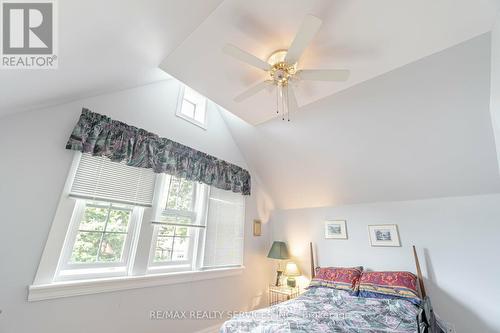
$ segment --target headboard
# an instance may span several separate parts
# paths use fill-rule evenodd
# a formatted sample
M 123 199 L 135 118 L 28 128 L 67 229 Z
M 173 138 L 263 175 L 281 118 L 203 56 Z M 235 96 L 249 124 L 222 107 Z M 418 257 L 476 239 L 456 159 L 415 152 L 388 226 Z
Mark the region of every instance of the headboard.
M 423 300 L 426 296 L 426 292 L 425 288 L 422 274 L 416 249 L 415 244 L 411 247 L 413 248 L 413 252 L 416 268 L 417 277 L 420 291 L 421 297 Z M 313 245 L 311 241 L 310 244 L 310 255 L 311 273 L 311 277 L 314 278 L 315 276 L 315 267 Z

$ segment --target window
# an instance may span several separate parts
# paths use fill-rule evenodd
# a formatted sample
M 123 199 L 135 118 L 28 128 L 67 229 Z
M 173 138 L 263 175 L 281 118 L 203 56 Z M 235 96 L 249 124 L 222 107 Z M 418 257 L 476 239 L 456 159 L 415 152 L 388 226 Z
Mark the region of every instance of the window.
M 206 129 L 206 98 L 187 86 L 181 86 L 179 93 L 179 97 L 176 115 L 196 125 Z
M 153 247 L 150 254 L 150 266 L 154 266 L 158 267 L 176 265 L 184 265 L 184 269 L 192 269 L 193 248 L 197 234 L 195 229 L 191 226 L 196 224 L 197 213 L 196 212 L 196 203 L 204 199 L 196 194 L 203 191 L 202 185 L 181 178 L 169 176 L 161 176 L 165 178 L 165 185 L 160 187 L 162 192 L 158 202 L 156 223 L 152 243 Z
M 69 258 L 69 263 L 73 264 L 96 263 L 123 263 L 126 258 L 125 249 L 126 241 L 130 239 L 129 234 L 129 228 L 133 207 L 106 203 L 86 201 L 84 205 L 83 213 L 77 230 L 75 242 Z
M 164 174 L 155 175 L 151 170 L 132 167 L 103 158 L 77 153 L 54 221 L 65 227 L 66 236 L 62 239 L 59 253 L 54 270 L 43 282 L 82 280 L 179 272 L 200 272 L 225 267 L 238 267 L 242 265 L 243 251 L 244 196 L 181 178 Z M 53 249 L 54 245 L 48 243 L 49 248 Z
M 135 227 L 141 214 L 141 208 L 132 206 L 107 202 L 78 199 L 76 203 L 70 230 L 67 237 L 67 246 L 65 246 L 61 255 L 60 263 L 56 278 L 58 280 L 74 279 L 79 277 L 84 278 L 90 275 L 109 276 L 126 275 L 129 262 L 132 242 L 135 234 Z

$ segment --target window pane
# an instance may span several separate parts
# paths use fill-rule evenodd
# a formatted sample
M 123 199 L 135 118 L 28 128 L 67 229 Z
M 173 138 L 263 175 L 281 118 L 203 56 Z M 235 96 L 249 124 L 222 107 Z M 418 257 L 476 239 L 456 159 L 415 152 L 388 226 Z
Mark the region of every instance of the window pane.
M 109 220 L 106 227 L 106 231 L 121 232 L 127 232 L 130 218 L 131 212 L 130 210 L 118 209 L 111 209 L 109 217 Z
M 172 257 L 172 255 L 173 237 L 158 237 L 155 252 L 155 257 L 154 261 L 159 262 L 170 261 Z
M 160 220 L 163 222 L 170 223 L 178 224 L 176 223 L 183 224 L 191 224 L 194 222 L 192 218 L 183 216 L 173 215 L 170 213 L 165 213 L 160 216 Z
M 203 124 L 205 123 L 205 114 L 206 110 L 202 108 L 197 108 L 195 111 L 195 120 Z
M 173 215 L 164 213 L 160 216 L 160 220 L 167 223 L 177 223 L 177 217 Z
M 181 112 L 183 114 L 190 118 L 194 118 L 194 117 L 196 106 L 195 104 L 185 99 L 184 99 L 182 103 Z
M 175 237 L 174 239 L 174 243 L 172 259 L 174 261 L 186 260 L 188 258 L 189 238 L 190 237 Z
M 176 223 L 187 224 L 191 224 L 193 223 L 192 219 L 188 217 L 178 216 L 176 222 Z
M 176 226 L 175 229 L 175 235 L 178 236 L 188 236 L 188 229 L 189 228 L 185 227 Z
M 174 234 L 175 226 L 163 226 L 159 227 L 159 233 L 158 231 L 159 236 L 173 236 Z
M 102 234 L 101 232 L 78 232 L 75 243 L 71 255 L 70 262 L 75 263 L 91 263 L 96 262 L 97 258 L 97 254 L 100 241 Z
M 194 182 L 179 177 L 171 176 L 168 181 L 164 189 L 162 207 L 165 207 L 160 213 L 159 220 L 166 223 L 170 223 L 173 225 L 156 226 L 157 230 L 157 237 L 154 250 L 152 254 L 152 262 L 168 265 L 172 264 L 174 265 L 191 260 L 190 254 L 193 250 L 192 247 L 194 243 L 190 239 L 193 230 L 187 226 L 195 222 L 197 212 L 194 211 L 196 190 L 197 186 Z
M 194 90 L 187 86 L 186 86 L 184 90 L 184 99 L 186 99 L 193 102 L 194 103 L 198 102 L 205 97 L 203 97 L 203 96 Z
M 121 261 L 126 234 L 109 233 L 111 234 L 105 233 L 100 248 L 99 261 L 104 262 L 119 262 Z
M 123 259 L 123 254 L 133 209 L 131 206 L 94 201 L 86 201 L 83 217 L 78 227 L 78 231 L 73 248 L 71 253 L 69 262 L 74 264 L 97 263 L 120 263 Z
M 177 194 L 179 190 L 180 184 L 180 179 L 176 177 L 171 177 L 170 180 L 170 184 L 168 190 L 168 195 L 165 209 L 176 209 L 177 205 Z
M 87 204 L 85 208 L 84 217 L 79 226 L 79 230 L 96 231 L 103 231 L 107 217 L 108 213 L 108 206 L 96 206 Z
M 178 210 L 187 211 L 192 211 L 193 207 L 194 182 L 184 179 L 176 177 L 171 177 L 168 193 L 166 205 L 166 209 Z
M 175 209 L 182 210 L 192 210 L 193 202 L 193 198 L 194 182 L 183 179 L 181 179 L 180 182 L 180 188 L 178 194 L 177 208 Z
M 190 239 L 188 235 L 189 231 L 187 227 L 169 227 L 169 233 L 176 236 L 164 236 L 159 233 L 157 238 L 156 245 L 155 249 L 154 262 L 162 262 L 183 261 L 188 259 Z

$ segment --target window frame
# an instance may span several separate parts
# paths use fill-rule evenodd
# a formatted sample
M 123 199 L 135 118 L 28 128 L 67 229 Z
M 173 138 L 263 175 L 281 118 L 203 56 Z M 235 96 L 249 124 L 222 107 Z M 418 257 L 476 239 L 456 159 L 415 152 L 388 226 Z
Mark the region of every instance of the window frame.
M 151 222 L 155 220 L 154 205 L 159 200 L 160 186 L 167 175 L 161 174 L 156 176 L 153 203 L 153 207 L 135 207 L 137 214 L 134 218 L 134 228 L 131 223 L 128 230 L 135 233 L 132 238 L 128 260 L 127 267 L 92 268 L 82 272 L 71 270 L 75 274 L 61 275 L 61 258 L 69 258 L 62 254 L 71 238 L 70 227 L 78 213 L 77 208 L 79 199 L 69 196 L 74 178 L 82 155 L 80 152 L 74 152 L 73 160 L 67 176 L 42 254 L 33 282 L 29 287 L 28 301 L 34 301 L 79 295 L 93 294 L 121 290 L 182 283 L 237 275 L 242 273 L 245 268 L 243 256 L 241 266 L 224 268 L 216 268 L 204 269 L 202 264 L 204 256 L 204 250 L 206 234 L 205 229 L 198 226 L 206 226 L 209 186 L 195 182 L 197 189 L 197 194 L 201 199 L 197 198 L 195 210 L 197 213 L 195 230 L 196 234 L 191 265 L 183 271 L 174 267 L 164 270 L 154 267 L 149 267 L 149 259 L 154 229 Z
M 175 115 L 179 117 L 207 131 L 207 118 L 208 108 L 207 106 L 208 102 L 207 98 L 190 88 L 185 86 L 186 85 L 181 84 L 179 90 L 177 103 Z M 201 96 L 203 99 L 203 103 L 197 103 L 186 98 L 185 97 L 185 93 L 186 89 L 190 89 Z M 193 117 L 190 117 L 182 112 L 182 106 L 184 100 L 185 100 L 194 106 Z M 201 110 L 202 108 L 204 113 L 203 118 L 203 122 L 198 121 L 196 118 L 196 114 L 197 110 Z
M 67 235 L 62 248 L 57 268 L 54 277 L 54 281 L 62 281 L 102 277 L 119 276 L 128 275 L 130 266 L 133 259 L 133 245 L 136 243 L 139 230 L 138 226 L 141 222 L 143 214 L 143 207 L 135 206 L 130 206 L 131 212 L 126 239 L 123 247 L 122 260 L 119 262 L 78 263 L 71 263 L 70 260 L 79 230 L 80 224 L 84 215 L 87 203 L 96 200 L 78 199 L 73 199 L 69 198 L 69 200 L 76 200 L 74 208 L 68 228 Z M 111 209 L 113 203 L 100 200 L 98 201 L 109 204 Z
M 192 225 L 186 224 L 190 239 L 188 254 L 188 259 L 182 261 L 160 262 L 155 262 L 154 260 L 159 229 L 163 226 L 168 226 L 168 223 L 154 225 L 153 236 L 151 240 L 147 272 L 152 273 L 178 272 L 187 271 L 197 271 L 200 267 L 199 262 L 200 244 L 200 240 L 205 234 L 204 230 L 206 217 L 206 211 L 208 186 L 193 181 L 194 186 L 193 190 L 192 207 L 190 211 L 186 211 L 163 208 L 163 203 L 167 198 L 164 196 L 168 195 L 170 181 L 173 176 L 162 174 L 157 181 L 160 193 L 153 202 L 154 220 L 158 222 L 160 216 L 166 211 L 168 215 L 175 216 L 191 217 Z
M 185 260 L 170 261 L 159 261 L 155 262 L 154 260 L 158 238 L 159 230 L 162 225 L 155 225 L 152 238 L 151 245 L 150 253 L 148 261 L 148 270 L 153 271 L 183 271 L 192 269 L 192 262 L 194 250 L 194 244 L 196 235 L 192 227 L 188 227 L 188 236 L 190 242 L 188 247 L 187 256 Z M 175 241 L 176 236 L 172 236 Z

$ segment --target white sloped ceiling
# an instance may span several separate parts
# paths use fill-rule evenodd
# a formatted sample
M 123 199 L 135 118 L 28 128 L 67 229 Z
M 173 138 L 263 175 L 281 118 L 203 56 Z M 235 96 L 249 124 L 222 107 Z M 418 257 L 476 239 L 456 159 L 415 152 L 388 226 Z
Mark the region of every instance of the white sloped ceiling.
M 134 0 L 66 0 L 56 1 L 58 50 L 59 68 L 52 70 L 0 70 L 0 116 L 30 109 L 38 109 L 44 106 L 62 104 L 66 102 L 138 86 L 171 77 L 158 68 L 158 64 L 209 16 L 223 0 L 150 0 L 146 1 Z
M 224 54 L 221 50 L 226 43 L 231 43 L 265 60 L 277 49 L 287 49 L 306 14 L 312 14 L 321 19 L 323 24 L 299 62 L 299 68 L 320 69 L 335 68 L 351 70 L 350 78 L 345 82 L 320 82 L 304 81 L 298 82 L 295 90 L 299 106 L 304 106 L 337 92 L 487 32 L 493 28 L 496 11 L 494 0 L 375 0 L 227 0 L 221 3 L 184 42 L 164 59 L 160 68 L 193 88 L 234 114 L 252 124 L 259 124 L 274 118 L 277 114 L 271 110 L 275 104 L 275 92 L 271 89 L 263 91 L 240 103 L 234 101 L 235 97 L 256 83 L 269 78 L 265 72 L 247 65 Z
M 353 203 L 400 200 L 500 192 L 500 180 L 489 108 L 490 89 L 490 34 L 485 34 L 323 99 L 294 114 L 290 123 L 276 119 L 253 127 L 227 111 L 222 113 L 248 163 L 259 175 L 273 199 L 277 208 L 291 208 L 324 206 Z

